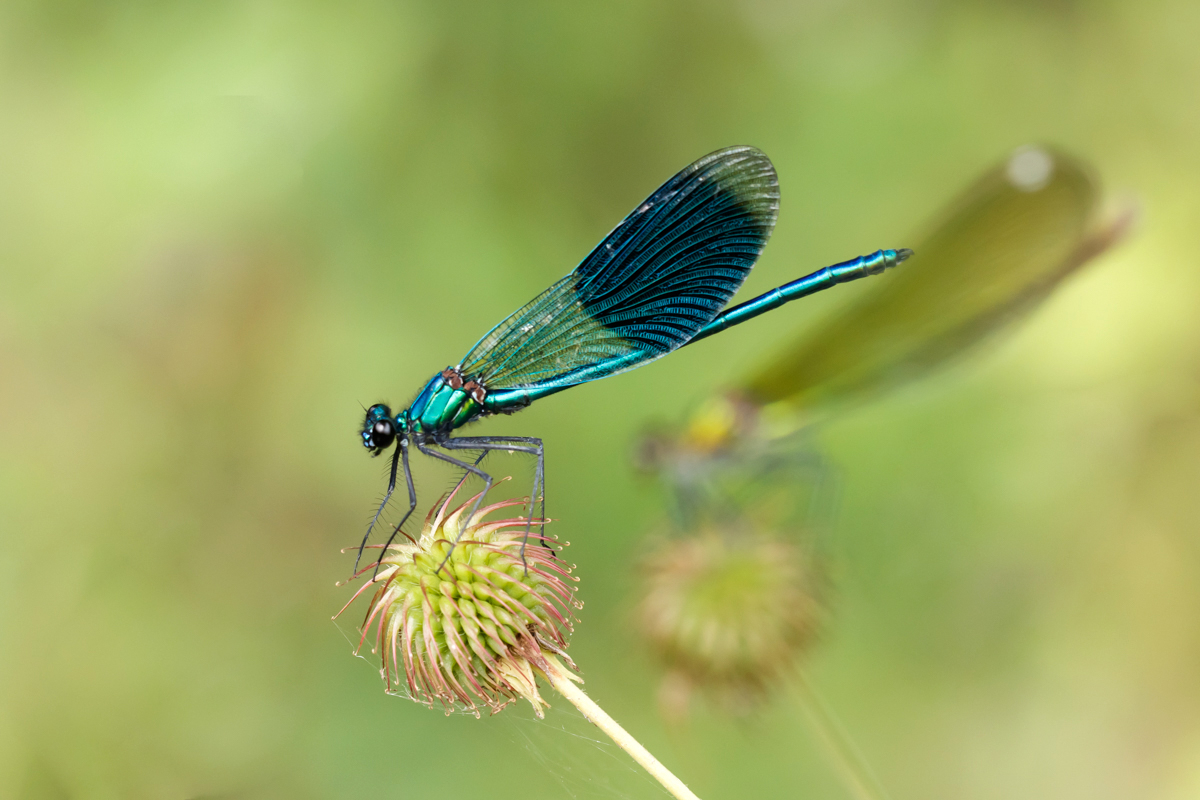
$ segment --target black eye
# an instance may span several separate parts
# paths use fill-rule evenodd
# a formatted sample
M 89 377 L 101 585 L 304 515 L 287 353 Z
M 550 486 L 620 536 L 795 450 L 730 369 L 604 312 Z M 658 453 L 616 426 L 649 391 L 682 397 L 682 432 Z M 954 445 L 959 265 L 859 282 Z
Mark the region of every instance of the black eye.
M 386 419 L 383 419 L 376 422 L 372 428 L 372 438 L 374 446 L 378 448 L 385 448 L 391 444 L 395 436 L 394 428 L 392 422 Z

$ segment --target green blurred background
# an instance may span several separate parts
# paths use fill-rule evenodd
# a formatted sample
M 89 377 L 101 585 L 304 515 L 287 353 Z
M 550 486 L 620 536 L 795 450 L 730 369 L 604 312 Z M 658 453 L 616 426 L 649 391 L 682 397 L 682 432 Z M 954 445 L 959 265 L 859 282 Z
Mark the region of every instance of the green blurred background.
M 1084 271 L 1017 333 L 944 374 L 843 414 L 820 433 L 843 487 L 834 540 L 835 615 L 807 669 L 895 798 L 1190 798 L 1200 796 L 1200 447 L 1200 276 L 1196 246 L 1200 167 L 1200 7 L 1191 0 L 860 0 L 559 3 L 276 2 L 92 3 L 8 1 L 0 15 L 0 796 L 26 798 L 663 797 L 561 701 L 544 723 L 519 706 L 490 719 L 443 715 L 383 694 L 380 680 L 328 618 L 347 598 L 348 557 L 383 487 L 382 462 L 366 458 L 356 437 L 363 402 L 405 403 L 429 375 L 456 361 L 486 329 L 572 267 L 628 210 L 677 169 L 721 145 L 756 144 L 775 160 L 784 194 L 777 232 L 741 297 L 874 248 L 904 246 L 974 176 L 1026 141 L 1050 141 L 1091 160 L 1108 188 L 1138 198 L 1143 218 L 1131 240 Z M 687 729 L 666 728 L 653 706 L 657 669 L 630 633 L 638 551 L 663 514 L 660 496 L 630 471 L 630 448 L 647 419 L 675 420 L 783 338 L 865 290 L 858 285 L 807 300 L 637 372 L 568 392 L 476 429 L 546 438 L 550 513 L 578 566 L 584 607 L 572 648 L 592 695 L 706 798 L 846 797 L 786 691 L 757 716 L 736 723 L 703 708 Z

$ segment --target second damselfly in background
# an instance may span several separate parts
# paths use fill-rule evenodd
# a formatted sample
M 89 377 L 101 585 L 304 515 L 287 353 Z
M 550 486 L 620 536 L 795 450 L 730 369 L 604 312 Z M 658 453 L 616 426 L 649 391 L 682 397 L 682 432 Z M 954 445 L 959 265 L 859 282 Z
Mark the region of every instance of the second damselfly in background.
M 737 498 L 737 486 L 760 483 L 791 469 L 807 475 L 820 466 L 805 431 L 808 425 L 839 408 L 885 394 L 890 389 L 940 371 L 1029 316 L 1079 269 L 1123 238 L 1133 218 L 1128 209 L 1104 218 L 1100 191 L 1090 167 L 1069 155 L 1041 146 L 1022 148 L 981 176 L 943 211 L 922 235 L 914 237 L 918 256 L 887 280 L 865 290 L 841 312 L 780 347 L 777 353 L 723 392 L 703 402 L 681 427 L 661 426 L 645 435 L 636 453 L 639 466 L 659 475 L 670 496 L 672 518 L 685 529 L 708 515 L 739 512 L 746 504 Z

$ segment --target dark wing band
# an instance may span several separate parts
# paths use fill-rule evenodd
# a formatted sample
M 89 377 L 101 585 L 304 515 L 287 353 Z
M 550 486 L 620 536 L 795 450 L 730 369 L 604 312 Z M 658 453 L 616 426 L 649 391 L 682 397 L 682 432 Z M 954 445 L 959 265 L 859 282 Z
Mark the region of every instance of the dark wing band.
M 475 345 L 461 363 L 462 372 L 482 382 L 490 390 L 571 385 L 635 368 L 684 344 L 719 313 L 740 286 L 760 254 L 775 225 L 779 199 L 777 176 L 768 158 L 755 148 L 737 147 L 717 151 L 693 163 L 669 180 L 633 211 L 588 255 L 578 268 L 496 326 Z

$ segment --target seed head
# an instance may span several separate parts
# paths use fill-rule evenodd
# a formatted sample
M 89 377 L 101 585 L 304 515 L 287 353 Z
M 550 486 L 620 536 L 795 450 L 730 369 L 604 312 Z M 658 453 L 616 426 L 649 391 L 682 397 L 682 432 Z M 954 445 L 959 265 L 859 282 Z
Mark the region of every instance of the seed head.
M 547 520 L 532 519 L 533 531 L 525 542 L 526 518 L 484 521 L 489 514 L 524 504 L 523 500 L 509 500 L 480 508 L 468 525 L 466 518 L 476 497 L 452 509 L 453 492 L 430 512 L 419 539 L 389 546 L 376 575 L 374 562 L 358 574 L 375 574 L 349 601 L 374 588 L 365 618 L 359 650 L 370 633 L 381 659 L 381 672 L 387 692 L 403 693 L 430 707 L 439 702 L 447 711 L 464 710 L 479 716 L 483 707 L 494 713 L 521 696 L 530 701 L 539 717 L 546 703 L 539 697 L 533 670 L 545 671 L 557 654 L 574 667 L 564 653 L 578 604 L 573 595 L 571 569 L 555 556 L 542 530 Z
M 638 612 L 641 630 L 669 669 L 660 696 L 665 713 L 676 719 L 685 716 L 693 687 L 707 690 L 729 709 L 740 712 L 754 706 L 773 682 L 783 676 L 816 632 L 820 612 L 811 562 L 797 545 L 762 535 L 732 536 L 709 532 L 697 536 L 671 540 L 659 547 L 646 561 L 646 590 Z

